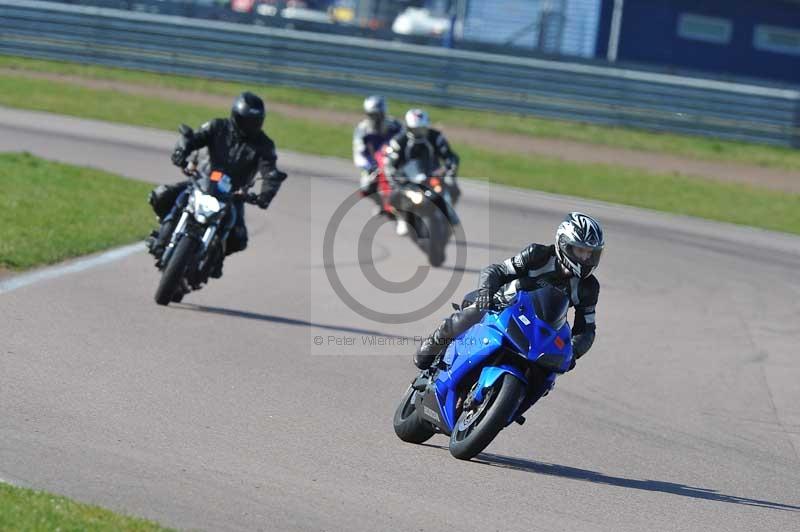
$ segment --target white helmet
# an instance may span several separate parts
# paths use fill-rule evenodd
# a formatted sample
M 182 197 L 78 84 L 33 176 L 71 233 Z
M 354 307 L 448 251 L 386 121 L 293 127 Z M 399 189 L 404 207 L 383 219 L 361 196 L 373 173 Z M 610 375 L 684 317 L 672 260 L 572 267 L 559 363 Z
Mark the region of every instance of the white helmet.
M 373 95 L 366 98 L 363 103 L 363 109 L 373 127 L 376 129 L 380 129 L 384 121 L 387 111 L 387 104 L 385 98 L 379 95 Z
M 408 133 L 414 140 L 424 138 L 427 134 L 428 129 L 430 125 L 430 120 L 427 112 L 420 109 L 409 109 L 405 115 L 405 122 Z
M 368 115 L 375 114 L 385 114 L 387 111 L 387 106 L 386 101 L 384 97 L 379 95 L 371 95 L 366 98 L 363 103 L 364 112 Z
M 571 212 L 565 218 L 556 231 L 555 248 L 558 259 L 567 270 L 577 277 L 582 278 L 588 277 L 599 264 L 604 246 L 604 237 L 602 228 L 599 222 L 593 218 L 585 214 L 577 212 Z

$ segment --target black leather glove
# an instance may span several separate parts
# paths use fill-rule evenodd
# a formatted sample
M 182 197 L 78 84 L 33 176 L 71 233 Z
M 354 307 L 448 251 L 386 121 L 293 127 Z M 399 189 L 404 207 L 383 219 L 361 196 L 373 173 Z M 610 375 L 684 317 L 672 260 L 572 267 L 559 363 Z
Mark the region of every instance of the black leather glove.
M 277 179 L 278 181 L 282 181 L 286 179 L 288 176 L 288 174 L 277 169 L 275 169 L 271 171 L 269 175 L 270 179 Z
M 494 293 L 490 290 L 485 288 L 480 290 L 474 304 L 477 309 L 482 310 L 488 310 L 494 308 L 495 303 L 494 300 Z
M 181 168 L 184 168 L 189 155 L 189 153 L 184 147 L 180 146 L 176 146 L 172 154 L 171 159 L 173 164 Z
M 271 202 L 272 198 L 269 194 L 261 193 L 257 197 L 256 205 L 262 209 L 267 209 Z

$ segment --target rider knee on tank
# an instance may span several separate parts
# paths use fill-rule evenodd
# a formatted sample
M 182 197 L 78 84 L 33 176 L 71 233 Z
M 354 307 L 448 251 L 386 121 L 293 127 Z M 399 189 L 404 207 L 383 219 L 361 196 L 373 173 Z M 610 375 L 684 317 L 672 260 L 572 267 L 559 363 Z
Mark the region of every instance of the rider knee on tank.
M 431 336 L 422 342 L 414 356 L 414 364 L 420 369 L 428 369 L 442 354 L 454 339 L 465 332 L 474 325 L 480 322 L 486 312 L 491 309 L 491 304 L 484 301 L 479 305 L 477 301 L 461 308 L 443 320 Z

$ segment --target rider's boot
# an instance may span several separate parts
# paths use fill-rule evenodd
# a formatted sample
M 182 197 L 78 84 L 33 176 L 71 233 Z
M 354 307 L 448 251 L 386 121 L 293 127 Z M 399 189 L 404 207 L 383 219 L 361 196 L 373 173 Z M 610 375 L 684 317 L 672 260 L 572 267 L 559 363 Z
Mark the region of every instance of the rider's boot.
M 148 250 L 151 254 L 155 256 L 154 248 L 156 244 L 159 234 L 159 230 L 153 230 L 150 234 L 145 240 L 145 244 Z
M 402 216 L 398 216 L 396 223 L 396 234 L 399 236 L 406 236 L 409 231 L 409 224 Z
M 441 324 L 434 333 L 423 341 L 418 348 L 413 358 L 414 364 L 421 370 L 427 369 L 433 365 L 436 360 L 442 353 L 452 340 L 442 337 L 440 332 Z
M 153 238 L 151 246 L 149 244 L 150 252 L 155 258 L 160 259 L 170 241 L 173 232 L 178 222 L 173 218 L 163 222 L 158 232 L 154 231 L 150 236 Z
M 209 273 L 209 277 L 217 279 L 221 278 L 223 274 L 223 269 L 224 257 L 221 257 L 217 260 L 216 260 Z

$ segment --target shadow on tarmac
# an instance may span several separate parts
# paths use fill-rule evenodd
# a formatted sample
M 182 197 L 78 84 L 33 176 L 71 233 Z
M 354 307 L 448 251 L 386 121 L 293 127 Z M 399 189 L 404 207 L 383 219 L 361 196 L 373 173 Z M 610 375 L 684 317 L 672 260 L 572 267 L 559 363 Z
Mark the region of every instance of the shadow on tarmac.
M 714 490 L 669 482 L 653 480 L 642 480 L 617 477 L 589 470 L 556 464 L 539 462 L 533 460 L 503 456 L 484 452 L 479 455 L 471 461 L 486 466 L 521 471 L 536 474 L 554 476 L 569 479 L 653 492 L 667 493 L 680 496 L 698 499 L 789 511 L 800 511 L 800 506 L 742 497 L 720 493 Z M 421 446 L 439 449 L 447 451 L 448 447 L 424 442 Z
M 317 323 L 306 320 L 258 313 L 225 308 L 183 303 L 179 304 L 171 304 L 170 308 L 180 309 L 246 319 L 289 325 L 312 328 L 317 328 L 339 332 L 396 339 L 406 339 L 410 341 L 413 340 L 408 337 L 393 335 L 371 330 L 352 327 Z
M 561 465 L 485 453 L 481 453 L 474 461 L 485 465 L 565 478 L 646 491 L 666 493 L 698 499 L 737 504 L 790 511 L 800 511 L 800 506 L 779 503 L 724 494 L 714 490 L 675 483 L 655 480 L 642 480 L 617 477 L 593 471 Z

